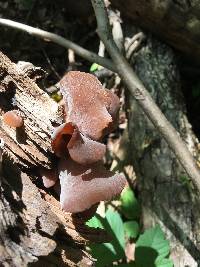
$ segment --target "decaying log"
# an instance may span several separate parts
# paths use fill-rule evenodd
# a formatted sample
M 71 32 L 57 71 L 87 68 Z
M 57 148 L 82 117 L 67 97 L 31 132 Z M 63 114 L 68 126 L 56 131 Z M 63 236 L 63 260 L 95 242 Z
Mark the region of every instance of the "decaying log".
M 89 214 L 82 213 L 74 215 L 61 211 L 58 200 L 49 192 L 45 192 L 42 187 L 42 184 L 36 170 L 38 166 L 49 168 L 53 165 L 54 156 L 51 150 L 51 143 L 50 138 L 54 125 L 59 124 L 62 119 L 60 119 L 61 111 L 58 105 L 13 63 L 0 51 L 0 115 L 2 115 L 5 111 L 15 109 L 19 110 L 24 119 L 24 127 L 19 131 L 7 126 L 1 121 L 0 128 L 0 134 L 2 158 L 2 167 L 0 171 L 0 266 L 76 266 L 92 266 L 93 260 L 85 250 L 85 245 L 89 242 L 103 242 L 109 239 L 105 232 L 101 230 L 88 228 L 84 223 L 93 211 Z
M 200 6 L 198 0 L 166 0 L 162 1 L 154 0 L 128 0 L 124 1 L 116 0 L 111 0 L 112 4 L 120 10 L 125 16 L 130 18 L 134 23 L 135 26 L 139 26 L 150 31 L 178 50 L 184 53 L 188 56 L 194 60 L 199 64 L 200 56 L 200 45 L 199 41 L 200 35 Z

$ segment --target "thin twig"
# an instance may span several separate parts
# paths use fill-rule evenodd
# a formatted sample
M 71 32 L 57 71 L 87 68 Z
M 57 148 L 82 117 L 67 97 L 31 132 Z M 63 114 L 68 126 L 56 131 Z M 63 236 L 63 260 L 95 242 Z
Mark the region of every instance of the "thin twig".
M 68 49 L 68 63 L 69 61 L 67 71 L 72 71 L 78 69 L 76 68 L 77 64 L 75 58 L 75 54 L 73 50 L 72 49 Z
M 98 55 L 104 57 L 105 53 L 105 48 L 104 43 L 100 40 L 99 48 Z
M 166 118 L 159 108 L 155 103 L 149 93 L 126 60 L 123 56 L 119 51 L 114 41 L 112 36 L 107 13 L 105 5 L 103 0 L 91 0 L 95 13 L 97 21 L 98 29 L 98 33 L 113 61 L 117 69 L 118 74 L 123 80 L 129 90 L 138 102 L 143 110 L 162 136 L 164 137 L 167 142 L 169 146 L 173 151 L 179 160 L 185 170 L 196 186 L 200 193 L 200 171 L 195 161 L 179 134 L 171 124 Z
M 5 19 L 0 18 L 0 25 L 2 25 L 6 26 L 20 30 L 29 34 L 43 39 L 46 41 L 50 41 L 55 43 L 66 48 L 67 49 L 73 49 L 76 54 L 89 61 L 94 63 L 94 62 L 107 68 L 115 72 L 116 72 L 116 69 L 114 65 L 111 60 L 98 56 L 97 54 L 90 51 L 66 39 L 59 35 L 46 31 L 36 28 L 20 23 L 11 20 Z
M 61 77 L 56 70 L 52 64 L 51 61 L 48 56 L 45 50 L 46 49 L 42 49 L 42 52 L 47 62 L 48 63 L 51 70 L 60 81 Z
M 118 48 L 122 54 L 123 54 L 125 50 L 124 47 L 124 42 L 123 31 L 121 25 L 122 21 L 121 20 L 119 11 L 114 11 L 110 9 L 106 9 L 108 10 L 108 15 L 110 24 L 112 28 L 112 32 L 113 38 Z
M 128 44 L 127 48 L 126 49 L 126 57 L 128 61 L 129 61 L 131 57 L 138 49 L 143 41 L 144 41 L 145 37 L 144 33 L 140 32 L 136 34 L 131 38 L 131 39 Z

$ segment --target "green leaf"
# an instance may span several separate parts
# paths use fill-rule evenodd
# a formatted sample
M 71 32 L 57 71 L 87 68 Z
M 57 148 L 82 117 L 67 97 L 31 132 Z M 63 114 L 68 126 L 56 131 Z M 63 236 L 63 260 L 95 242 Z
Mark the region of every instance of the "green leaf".
M 173 267 L 173 261 L 171 259 L 167 259 L 165 258 L 163 259 L 162 259 L 158 261 L 156 259 L 156 267 L 158 266 L 159 267 Z
M 135 251 L 135 262 L 137 267 L 156 267 L 155 263 L 157 256 L 158 255 L 156 251 L 150 247 L 138 247 Z
M 86 225 L 90 226 L 88 227 L 99 228 L 104 229 L 103 225 L 102 224 L 99 219 L 95 216 L 93 216 L 87 223 L 86 221 Z
M 94 259 L 95 258 L 97 260 L 95 264 L 96 267 L 104 267 L 108 265 L 109 266 L 116 260 L 118 260 L 118 258 L 114 248 L 112 244 L 108 243 L 106 244 L 98 244 L 90 245 L 91 253 Z
M 98 63 L 93 63 L 90 68 L 90 72 L 94 72 L 99 69 L 100 65 L 96 64 Z
M 165 257 L 169 255 L 170 248 L 169 246 L 169 242 L 165 239 L 164 234 L 159 226 L 155 227 L 145 231 L 144 234 L 140 235 L 140 236 L 136 243 L 135 256 L 135 260 L 136 264 L 140 267 L 147 267 L 145 266 L 152 267 L 171 267 L 171 263 L 173 264 L 170 260 L 166 261 Z
M 91 219 L 87 223 L 87 225 L 94 227 L 99 227 L 104 229 L 112 236 L 112 240 L 111 243 L 98 244 L 94 244 L 89 246 L 90 247 L 92 256 L 97 259 L 96 265 L 94 266 L 98 267 L 102 267 L 107 265 L 110 266 L 113 262 L 123 258 L 125 257 L 124 247 L 125 247 L 124 231 L 123 224 L 120 214 L 109 209 L 108 208 L 105 218 L 102 218 L 101 216 L 97 214 Z
M 111 211 L 113 210 L 108 209 L 106 212 L 106 218 L 110 227 L 112 230 L 112 236 L 115 237 L 123 249 L 125 248 L 124 230 L 123 223 L 120 214 L 117 212 Z
M 128 221 L 124 223 L 124 227 L 125 235 L 129 238 L 136 238 L 138 236 L 139 232 L 139 224 L 135 221 Z
M 139 218 L 140 214 L 140 206 L 135 196 L 133 191 L 129 188 L 128 188 L 122 192 L 121 197 L 121 208 L 122 212 L 126 218 L 131 219 L 129 220 L 134 220 Z
M 169 243 L 165 238 L 164 234 L 160 227 L 157 225 L 156 227 L 149 229 L 144 232 L 145 233 L 141 235 L 136 243 L 136 247 L 150 247 L 156 250 L 159 256 L 163 256 L 161 257 L 163 258 L 169 254 L 170 246 L 169 248 Z

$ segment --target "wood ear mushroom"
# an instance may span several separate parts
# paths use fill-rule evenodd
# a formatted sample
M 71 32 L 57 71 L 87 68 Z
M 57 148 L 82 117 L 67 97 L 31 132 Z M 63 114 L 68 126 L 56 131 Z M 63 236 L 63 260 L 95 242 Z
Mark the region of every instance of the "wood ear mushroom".
M 13 111 L 9 111 L 5 113 L 4 112 L 3 119 L 4 123 L 5 123 L 11 127 L 13 127 L 18 128 L 23 126 L 23 119 L 19 114 L 17 110 L 11 110 Z
M 66 114 L 65 121 L 62 125 L 55 129 L 52 139 L 52 147 L 57 156 L 61 158 L 58 167 L 58 177 L 49 180 L 43 177 L 44 185 L 50 186 L 55 184 L 59 177 L 61 189 L 60 200 L 61 206 L 65 211 L 74 213 L 83 211 L 102 200 L 109 200 L 120 193 L 124 187 L 126 182 L 125 177 L 121 174 L 115 174 L 105 169 L 103 165 L 102 160 L 106 151 L 106 146 L 100 142 L 104 134 L 112 131 L 116 124 L 119 107 L 119 100 L 117 96 L 110 91 L 104 88 L 95 76 L 87 73 L 76 71 L 69 71 L 60 82 L 61 87 L 60 89 L 66 106 L 65 109 Z

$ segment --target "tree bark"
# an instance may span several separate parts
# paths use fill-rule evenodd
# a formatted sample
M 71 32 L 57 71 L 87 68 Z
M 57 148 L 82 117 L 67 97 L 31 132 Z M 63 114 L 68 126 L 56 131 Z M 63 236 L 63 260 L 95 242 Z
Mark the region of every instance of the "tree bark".
M 142 220 L 145 228 L 151 227 L 157 223 L 161 225 L 170 241 L 171 251 L 171 256 L 174 261 L 175 267 L 197 267 L 200 262 L 200 248 L 199 244 L 200 238 L 200 202 L 191 182 L 166 143 L 153 126 L 132 96 L 127 91 L 128 113 L 128 132 L 129 136 L 128 143 L 125 148 L 130 150 L 125 153 L 121 153 L 122 156 L 127 155 L 131 158 L 126 164 L 133 164 L 138 180 L 138 188 L 142 206 Z M 171 49 L 150 36 L 148 36 L 146 45 L 140 49 L 136 55 L 131 58 L 134 63 L 134 68 L 141 79 L 162 111 L 177 130 L 185 141 L 188 147 L 196 159 L 198 159 L 198 141 L 193 132 L 187 119 L 184 101 L 181 91 L 181 84 L 175 58 Z
M 153 33 L 170 45 L 185 54 L 190 58 L 192 58 L 198 65 L 200 58 L 200 41 L 199 43 L 200 35 L 200 5 L 198 0 L 166 0 L 162 1 L 154 0 L 133 0 L 135 1 L 129 0 L 124 1 L 116 0 L 111 0 L 112 4 L 120 10 L 125 16 L 130 18 L 134 22 L 135 26 L 139 26 Z
M 102 242 L 110 240 L 104 231 L 89 228 L 85 225 L 85 221 L 94 213 L 95 208 L 87 212 L 74 215 L 61 211 L 59 203 L 51 190 L 45 192 L 38 174 L 38 167 L 51 168 L 55 160 L 51 148 L 51 142 L 50 138 L 53 125 L 61 123 L 60 115 L 62 112 L 58 105 L 13 63 L 2 53 L 0 53 L 0 116 L 7 110 L 15 109 L 19 110 L 24 119 L 24 126 L 19 131 L 5 125 L 1 120 L 0 129 L 0 138 L 1 142 L 0 153 L 0 197 L 0 266 L 63 266 L 91 266 L 93 260 L 85 250 L 85 245 L 89 242 Z

